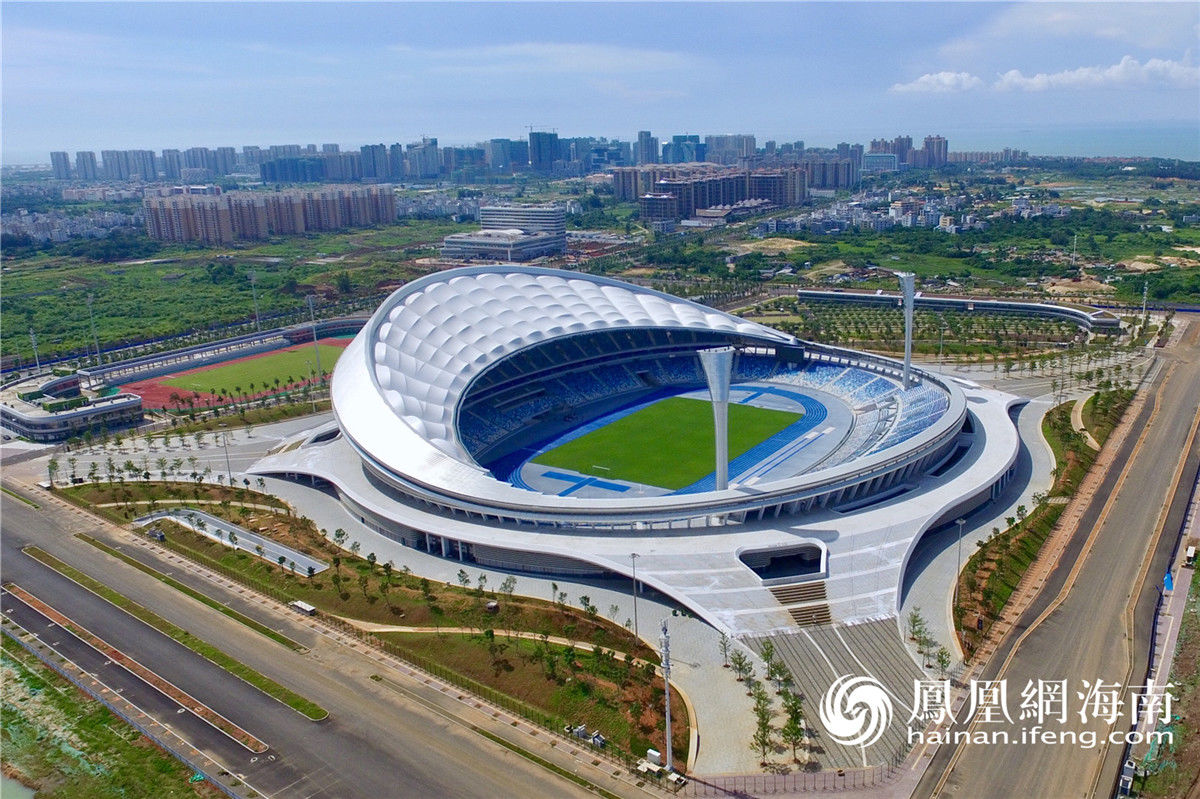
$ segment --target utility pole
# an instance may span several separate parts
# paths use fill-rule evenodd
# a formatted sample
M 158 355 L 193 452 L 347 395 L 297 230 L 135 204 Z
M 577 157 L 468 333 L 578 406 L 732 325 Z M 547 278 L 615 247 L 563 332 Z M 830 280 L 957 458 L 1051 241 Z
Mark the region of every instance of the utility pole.
M 317 373 L 318 385 L 322 381 L 323 377 L 315 320 L 315 313 L 314 309 L 315 297 L 308 294 L 306 298 L 310 312 L 310 318 L 314 347 L 316 355 Z
M 94 293 L 88 293 L 86 301 L 89 311 L 91 330 L 95 347 L 96 359 L 95 363 L 98 366 L 100 362 L 100 349 L 96 332 L 93 307 L 94 297 Z
M 29 333 L 35 359 L 35 368 L 36 372 L 40 372 L 40 361 L 37 348 L 37 339 L 33 327 L 29 327 Z
M 958 590 L 962 568 L 961 553 L 963 533 L 964 527 L 966 520 L 960 517 L 955 522 L 958 527 L 957 550 L 957 556 L 958 566 L 956 570 L 953 597 L 954 609 L 957 609 L 958 603 Z
M 638 628 L 637 596 L 638 592 L 636 573 L 636 560 L 639 556 L 638 553 L 631 553 L 632 576 L 633 588 L 633 618 L 635 639 L 640 639 Z
M 257 278 L 255 270 L 251 270 L 248 275 L 252 290 L 252 296 L 254 307 L 256 331 L 261 333 L 260 317 L 256 290 Z
M 229 456 L 228 447 L 228 433 L 227 424 L 221 422 L 220 426 L 222 433 L 222 439 L 226 463 L 227 469 L 228 486 L 232 487 L 232 473 Z
M 668 773 L 673 772 L 671 730 L 670 659 L 668 621 L 664 618 L 661 624 L 662 635 L 661 640 L 662 668 L 664 678 L 665 698 L 665 767 Z

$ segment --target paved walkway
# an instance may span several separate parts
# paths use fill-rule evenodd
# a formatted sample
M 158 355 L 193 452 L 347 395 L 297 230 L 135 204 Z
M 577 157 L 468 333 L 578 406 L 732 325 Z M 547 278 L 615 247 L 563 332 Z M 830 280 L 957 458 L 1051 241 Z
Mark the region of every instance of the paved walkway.
M 1087 428 L 1083 421 L 1082 415 L 1083 409 L 1089 397 L 1084 397 L 1076 400 L 1072 406 L 1071 417 L 1072 426 L 1075 431 L 1082 433 L 1086 442 L 1090 448 L 1096 451 L 1100 450 L 1100 445 Z

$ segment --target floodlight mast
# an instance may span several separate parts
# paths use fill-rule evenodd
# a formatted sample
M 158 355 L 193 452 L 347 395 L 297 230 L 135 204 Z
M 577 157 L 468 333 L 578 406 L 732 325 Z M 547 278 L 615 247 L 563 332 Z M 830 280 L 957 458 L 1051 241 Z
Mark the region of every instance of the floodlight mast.
M 910 272 L 894 272 L 899 281 L 903 293 L 904 315 L 904 359 L 902 387 L 906 390 L 910 387 L 910 379 L 913 331 L 913 311 L 915 288 L 915 274 Z
M 705 373 L 713 406 L 715 438 L 715 461 L 716 490 L 720 491 L 728 489 L 728 407 L 733 357 L 735 351 L 733 347 L 722 347 L 697 351 Z

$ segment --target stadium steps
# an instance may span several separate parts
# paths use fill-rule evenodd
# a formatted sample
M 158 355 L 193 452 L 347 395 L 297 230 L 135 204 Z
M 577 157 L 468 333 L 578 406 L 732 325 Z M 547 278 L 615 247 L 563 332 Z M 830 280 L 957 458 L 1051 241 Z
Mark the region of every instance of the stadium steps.
M 825 581 L 820 581 L 789 585 L 769 587 L 769 592 L 783 605 L 788 605 L 827 599 Z
M 831 610 L 826 602 L 814 605 L 807 605 L 799 607 L 790 607 L 786 610 L 798 627 L 804 627 L 826 625 L 832 622 Z
M 827 600 L 825 582 L 817 581 L 781 586 L 773 586 L 768 589 L 775 598 L 785 609 L 793 621 L 800 627 L 828 624 L 832 618 Z
M 894 716 L 891 723 L 880 740 L 865 750 L 869 762 L 882 762 L 903 756 L 910 748 L 907 742 L 906 721 L 910 715 L 915 679 L 926 679 L 907 653 L 893 617 L 854 625 L 830 625 L 806 626 L 793 632 L 748 639 L 747 643 L 761 653 L 762 641 L 769 640 L 795 680 L 795 690 L 804 697 L 810 707 L 815 707 L 836 678 L 843 675 L 870 676 L 879 681 L 892 700 Z M 815 754 L 825 768 L 860 768 L 864 753 L 857 747 L 844 746 L 823 732 L 818 719 L 813 719 Z

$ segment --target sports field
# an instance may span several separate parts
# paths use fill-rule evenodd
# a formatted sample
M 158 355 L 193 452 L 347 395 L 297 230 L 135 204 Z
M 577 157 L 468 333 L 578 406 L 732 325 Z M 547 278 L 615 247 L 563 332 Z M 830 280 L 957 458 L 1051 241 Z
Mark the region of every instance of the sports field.
M 317 368 L 315 354 L 311 343 L 259 356 L 241 359 L 163 379 L 158 382 L 170 387 L 209 394 L 261 394 L 275 389 L 275 379 L 281 387 L 291 381 L 296 382 L 307 381 Z M 344 347 L 323 343 L 319 344 L 321 369 L 326 372 L 331 372 Z
M 672 397 L 646 407 L 542 454 L 532 461 L 538 465 L 570 470 L 583 474 L 678 490 L 703 478 L 714 471 L 714 435 L 711 402 L 681 397 Z M 800 419 L 801 414 L 731 403 L 729 407 L 729 454 L 731 460 Z

